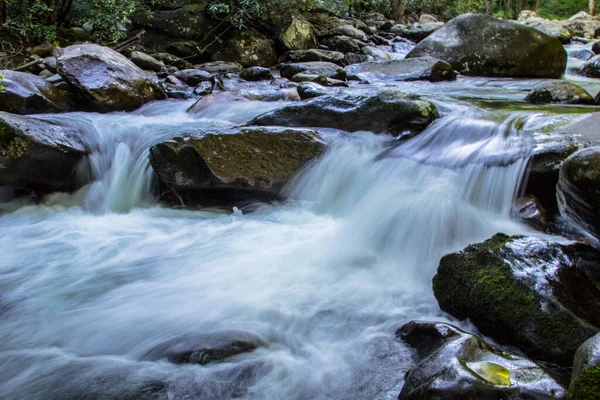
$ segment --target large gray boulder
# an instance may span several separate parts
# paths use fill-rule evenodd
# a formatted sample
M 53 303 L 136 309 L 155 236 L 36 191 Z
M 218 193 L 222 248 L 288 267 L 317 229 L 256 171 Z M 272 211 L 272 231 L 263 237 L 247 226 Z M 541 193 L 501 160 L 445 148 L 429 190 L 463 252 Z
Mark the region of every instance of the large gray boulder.
M 149 14 L 142 10 L 138 11 L 133 20 L 134 26 L 138 28 L 143 28 L 172 37 L 201 40 L 213 29 L 216 23 L 206 13 L 207 2 L 200 2 L 200 4 L 193 4 L 166 10 L 159 10 Z
M 559 207 L 562 214 L 593 239 L 596 244 L 600 244 L 600 146 L 596 146 L 578 151 L 565 160 L 561 167 L 557 189 Z
M 414 95 L 392 90 L 383 91 L 357 95 L 349 94 L 320 96 L 311 100 L 290 104 L 266 113 L 255 118 L 250 124 L 255 125 L 270 126 L 321 127 L 340 129 L 352 132 L 359 131 L 371 131 L 377 133 L 386 133 L 399 134 L 409 131 L 413 133 L 420 132 L 438 117 L 437 109 L 431 102 Z
M 0 75 L 4 76 L 1 84 L 4 88 L 0 93 L 0 111 L 4 111 L 17 114 L 26 114 L 49 113 L 65 111 L 70 110 L 73 105 L 73 99 L 69 92 L 60 90 L 45 80 L 38 76 L 32 74 L 5 70 L 0 70 Z
M 376 79 L 384 80 L 403 81 L 426 80 L 433 82 L 456 79 L 456 73 L 449 63 L 428 57 L 408 59 L 370 62 L 350 65 L 344 68 L 348 75 L 356 75 L 365 80 Z
M 573 35 L 570 30 L 566 28 L 559 22 L 550 20 L 546 20 L 539 18 L 536 18 L 527 20 L 520 22 L 525 25 L 536 29 L 541 32 L 545 34 L 556 38 L 562 42 L 560 43 L 566 44 L 570 42 Z
M 213 60 L 235 62 L 240 63 L 243 67 L 260 66 L 268 67 L 276 63 L 278 58 L 274 47 L 274 43 L 259 32 L 253 29 L 243 30 L 245 31 L 234 30 L 225 37 L 223 42 L 211 48 Z
M 76 178 L 76 168 L 87 152 L 79 132 L 71 128 L 35 118 L 0 112 L 0 186 L 7 186 L 20 189 L 33 190 L 44 192 L 61 191 L 70 191 L 79 187 L 84 182 L 79 182 Z
M 594 105 L 595 103 L 594 98 L 583 88 L 573 83 L 565 81 L 548 81 L 537 84 L 525 98 L 526 101 L 538 104 L 552 103 L 569 104 L 581 104 Z
M 454 69 L 465 75 L 482 76 L 549 78 L 560 78 L 565 71 L 567 59 L 566 52 L 559 40 L 516 22 L 507 21 L 480 14 L 464 14 L 453 19 L 421 42 L 408 54 L 407 58 L 430 56 L 449 62 Z
M 57 60 L 57 66 L 59 73 L 74 89 L 76 93 L 92 110 L 101 112 L 131 110 L 138 108 L 147 103 L 154 100 L 165 99 L 166 95 L 159 85 L 151 79 L 149 75 L 122 55 L 106 47 L 93 44 L 72 45 L 62 50 Z
M 600 325 L 600 286 L 595 269 L 600 261 L 600 252 L 589 246 L 577 243 L 563 244 L 542 239 L 518 236 L 514 237 L 499 234 L 484 242 L 469 246 L 462 251 L 445 256 L 441 259 L 436 275 L 433 279 L 433 291 L 441 309 L 462 320 L 468 318 L 482 332 L 502 344 L 509 344 L 518 348 L 531 358 L 569 367 L 577 348 L 586 340 L 597 332 Z
M 418 364 L 407 372 L 404 385 L 398 399 L 403 400 L 440 399 L 467 399 L 490 400 L 519 399 L 562 399 L 566 397 L 566 390 L 551 377 L 542 367 L 527 359 L 504 351 L 476 336 L 463 331 L 451 325 L 443 323 L 411 321 L 396 331 L 397 337 L 416 350 Z
M 319 155 L 324 150 L 324 145 L 316 132 L 304 129 L 250 127 L 218 132 L 202 132 L 160 143 L 150 149 L 150 161 L 161 182 L 175 194 L 171 201 L 177 202 L 181 201 L 187 205 L 225 206 L 239 205 L 249 201 L 269 201 L 282 199 L 281 189 L 298 173 L 302 167 Z

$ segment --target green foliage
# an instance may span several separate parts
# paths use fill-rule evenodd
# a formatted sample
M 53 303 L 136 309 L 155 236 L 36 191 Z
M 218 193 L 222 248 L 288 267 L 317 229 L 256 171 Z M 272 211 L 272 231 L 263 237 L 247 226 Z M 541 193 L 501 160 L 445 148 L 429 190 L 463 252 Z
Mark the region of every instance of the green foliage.
M 3 84 L 2 86 L 3 79 L 3 75 L 0 74 L 0 91 L 1 93 L 4 89 Z
M 35 0 L 29 8 L 24 0 L 7 0 L 7 13 L 6 28 L 23 37 L 29 38 L 35 41 L 46 41 L 51 42 L 55 40 L 56 36 L 55 13 L 55 8 L 48 5 L 42 0 Z
M 138 4 L 137 0 L 103 0 L 99 1 L 92 1 L 88 21 L 92 23 L 93 27 L 93 37 L 95 41 L 104 42 L 116 42 L 125 38 L 126 34 L 120 28 L 125 22 L 135 11 Z

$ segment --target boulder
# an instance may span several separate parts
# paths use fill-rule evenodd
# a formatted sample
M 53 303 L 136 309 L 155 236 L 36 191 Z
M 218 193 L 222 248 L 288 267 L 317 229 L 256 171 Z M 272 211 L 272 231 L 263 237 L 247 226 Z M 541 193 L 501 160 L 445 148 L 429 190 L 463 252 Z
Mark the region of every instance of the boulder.
M 281 61 L 284 62 L 290 62 L 294 63 L 305 62 L 313 62 L 320 61 L 334 63 L 340 63 L 344 58 L 344 54 L 340 52 L 327 50 L 315 49 L 310 49 L 304 50 L 289 51 L 282 56 Z
M 189 204 L 228 207 L 254 201 L 274 201 L 282 198 L 281 189 L 298 173 L 301 168 L 320 154 L 325 147 L 316 132 L 304 129 L 247 127 L 223 132 L 204 132 L 160 143 L 150 149 L 150 163 L 162 182 L 177 195 L 173 200 Z
M 149 102 L 155 100 L 165 99 L 166 95 L 157 83 L 152 80 L 146 73 L 122 55 L 106 47 L 93 44 L 83 44 L 66 47 L 57 58 L 57 66 L 59 73 L 74 89 L 77 95 L 94 111 L 119 111 L 136 109 Z
M 570 30 L 568 29 L 560 23 L 555 21 L 540 19 L 531 19 L 521 22 L 525 25 L 533 28 L 547 35 L 557 38 L 561 43 L 566 44 L 570 43 L 572 36 L 573 36 Z
M 339 52 L 344 53 L 355 52 L 357 53 L 361 51 L 361 42 L 356 39 L 346 36 L 333 36 L 324 40 L 323 43 L 330 49 Z
M 430 14 L 421 14 L 419 18 L 419 24 L 435 23 L 440 22 L 436 17 Z
M 413 133 L 420 132 L 438 117 L 438 112 L 434 105 L 427 100 L 422 99 L 418 96 L 391 90 L 357 95 L 349 94 L 321 96 L 307 101 L 287 105 L 256 117 L 250 124 L 255 125 L 267 126 L 324 127 L 344 130 L 352 132 L 359 131 L 369 131 L 377 133 L 384 133 L 399 134 L 409 131 Z
M 223 43 L 219 43 L 217 47 L 213 49 L 213 60 L 236 62 L 240 64 L 244 67 L 259 66 L 270 66 L 276 63 L 278 58 L 272 41 L 268 39 L 259 32 L 253 29 L 242 31 L 236 29 L 225 38 Z
M 423 40 L 444 26 L 444 22 L 432 22 L 428 23 L 416 23 L 408 25 L 396 25 L 391 29 L 393 33 L 395 33 L 404 38 L 406 38 L 414 42 L 419 42 Z
M 378 61 L 386 61 L 391 59 L 391 57 L 389 53 L 377 47 L 373 46 L 364 46 L 361 50 L 362 53 L 373 58 Z
M 527 195 L 516 199 L 511 210 L 511 216 L 516 219 L 531 226 L 535 229 L 542 231 L 546 230 L 548 226 L 548 222 L 546 212 L 536 197 L 532 195 Z
M 588 77 L 595 78 L 600 78 L 600 55 L 593 57 L 587 61 L 582 65 L 580 70 L 582 74 Z
M 169 67 L 175 67 L 180 70 L 188 69 L 192 69 L 193 65 L 190 62 L 168 53 L 152 53 L 152 57 L 161 62 L 165 65 Z
M 34 190 L 43 192 L 64 191 L 70 191 L 78 188 L 82 182 L 78 182 L 76 178 L 76 168 L 87 153 L 79 131 L 74 129 L 51 122 L 29 117 L 0 112 L 0 186 L 7 186 L 19 189 Z
M 0 93 L 0 111 L 4 111 L 17 114 L 25 114 L 48 113 L 66 111 L 72 109 L 73 105 L 73 100 L 69 92 L 61 91 L 41 77 L 32 74 L 5 70 L 0 70 L 0 75 L 4 76 L 1 83 L 4 88 Z
M 571 137 L 576 137 L 581 140 L 595 144 L 600 144 L 600 133 L 597 128 L 600 123 L 600 112 L 597 112 L 589 114 L 584 118 L 564 128 L 561 133 L 562 133 Z M 574 151 L 568 154 L 568 155 L 572 154 Z
M 535 11 L 529 10 L 523 10 L 519 13 L 518 20 L 519 21 L 524 21 L 529 19 L 540 18 L 539 14 Z
M 589 49 L 581 49 L 579 50 L 569 51 L 568 54 L 569 57 L 572 57 L 583 61 L 587 61 L 594 57 L 596 54 L 592 51 Z
M 328 93 L 324 87 L 317 83 L 310 82 L 306 82 L 299 85 L 297 89 L 300 99 L 304 100 L 319 97 L 327 94 Z
M 367 38 L 366 34 L 362 31 L 351 25 L 348 24 L 344 25 L 340 25 L 333 28 L 329 31 L 328 36 L 343 36 L 351 38 L 356 40 L 365 41 Z
M 218 61 L 212 61 L 214 62 L 209 62 L 194 66 L 198 69 L 203 70 L 212 74 L 218 74 L 237 73 L 241 72 L 244 68 L 242 65 L 236 62 Z
M 567 58 L 566 52 L 559 40 L 516 22 L 507 21 L 480 14 L 465 14 L 455 18 L 418 44 L 406 57 L 411 58 L 429 56 L 449 62 L 455 70 L 465 75 L 482 76 L 549 78 L 560 78 L 565 71 Z
M 146 70 L 157 72 L 161 71 L 164 67 L 164 63 L 160 62 L 155 58 L 149 55 L 139 51 L 133 51 L 130 57 L 132 62 L 139 67 Z
M 222 331 L 209 333 L 192 335 L 188 335 L 173 339 L 160 344 L 150 350 L 142 359 L 149 361 L 154 361 L 165 359 L 176 364 L 194 364 L 205 365 L 213 362 L 220 361 L 244 353 L 250 352 L 261 346 L 265 346 L 265 341 L 259 336 L 248 332 L 238 331 Z
M 313 26 L 302 15 L 292 15 L 279 25 L 278 31 L 278 43 L 283 49 L 292 51 L 297 50 L 308 50 L 316 47 L 316 39 Z
M 449 324 L 432 322 L 412 321 L 397 330 L 396 336 L 407 344 L 415 349 L 417 354 L 417 365 L 406 373 L 405 382 L 398 399 L 403 400 L 438 399 L 484 399 L 489 400 L 516 399 L 564 399 L 567 391 L 551 377 L 542 367 L 527 359 L 504 351 L 476 336 L 463 331 Z
M 432 82 L 447 80 L 455 80 L 457 75 L 451 65 L 443 61 L 428 57 L 421 58 L 370 62 L 351 65 L 344 68 L 348 75 L 356 75 L 365 80 L 377 79 L 382 80 L 407 81 L 422 80 L 428 80 Z
M 584 89 L 573 83 L 565 81 L 549 81 L 538 84 L 534 87 L 529 94 L 525 97 L 525 101 L 536 104 L 556 103 L 565 104 L 581 104 L 594 105 L 595 103 L 594 98 Z
M 175 77 L 188 85 L 192 86 L 196 86 L 202 82 L 211 81 L 215 80 L 212 74 L 206 71 L 197 69 L 187 69 L 185 70 L 177 71 L 174 75 Z
M 581 18 L 570 20 L 564 25 L 572 34 L 574 36 L 585 38 L 594 38 L 596 31 L 600 26 L 600 21 L 593 19 Z
M 436 275 L 433 279 L 433 291 L 441 309 L 462 320 L 468 318 L 483 334 L 488 335 L 500 344 L 509 344 L 518 348 L 531 358 L 567 367 L 571 365 L 576 349 L 586 340 L 598 331 L 591 325 L 600 326 L 600 288 L 595 269 L 600 259 L 600 253 L 592 248 L 578 243 L 562 244 L 537 238 L 497 234 L 493 238 L 442 258 Z
M 345 79 L 346 73 L 343 68 L 336 64 L 325 62 L 305 62 L 301 63 L 295 63 L 285 64 L 281 66 L 281 76 L 290 80 L 295 75 L 299 73 L 304 73 L 316 75 L 323 75 L 335 79 Z
M 600 392 L 600 334 L 598 334 L 587 340 L 577 351 L 575 356 L 571 378 L 571 383 L 569 389 L 569 400 L 591 400 L 596 398 Z
M 254 66 L 256 67 L 251 67 L 241 72 L 240 75 L 241 78 L 247 81 L 252 81 L 269 80 L 273 79 L 273 75 L 270 69 L 262 67 Z
M 147 30 L 157 32 L 172 37 L 196 40 L 202 40 L 215 27 L 215 23 L 206 13 L 207 2 L 200 2 L 200 4 L 193 4 L 166 10 L 159 10 L 149 14 L 143 10 L 138 11 L 133 19 L 134 26 L 137 28 L 144 28 Z
M 596 245 L 600 244 L 600 145 L 578 151 L 567 158 L 561 167 L 557 189 L 559 209 L 564 216 L 576 226 L 592 238 Z
M 295 75 L 292 79 L 293 82 L 300 83 L 313 82 L 325 87 L 347 87 L 349 86 L 345 81 L 329 78 L 324 75 L 317 75 L 300 73 Z

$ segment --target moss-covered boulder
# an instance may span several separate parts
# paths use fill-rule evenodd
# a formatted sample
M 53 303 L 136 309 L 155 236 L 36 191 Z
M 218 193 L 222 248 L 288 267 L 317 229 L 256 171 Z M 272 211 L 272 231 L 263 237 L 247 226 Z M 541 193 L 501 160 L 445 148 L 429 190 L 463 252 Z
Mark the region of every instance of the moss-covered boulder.
M 437 273 L 433 280 L 433 290 L 441 309 L 460 319 L 470 319 L 480 331 L 502 344 L 509 344 L 517 347 L 531 358 L 570 367 L 576 349 L 586 340 L 597 332 L 596 327 L 600 326 L 600 291 L 594 268 L 600 260 L 599 254 L 591 247 L 579 244 L 561 244 L 530 237 L 509 237 L 499 233 L 488 241 L 468 247 L 460 252 L 449 254 L 441 259 Z
M 559 206 L 561 213 L 591 238 L 596 244 L 600 244 L 600 146 L 595 146 L 575 152 L 561 166 L 557 189 Z
M 263 114 L 255 118 L 250 124 L 265 126 L 323 127 L 339 129 L 352 132 L 359 131 L 369 131 L 377 133 L 383 133 L 400 134 L 409 131 L 415 133 L 421 131 L 438 117 L 437 109 L 430 101 L 423 99 L 418 96 L 393 90 L 386 90 L 377 92 L 358 94 L 325 95 L 306 101 L 293 103 Z
M 598 334 L 589 339 L 577 350 L 574 361 L 571 377 L 571 383 L 569 389 L 569 400 L 596 400 L 600 394 L 600 334 Z
M 356 75 L 365 80 L 371 80 L 375 79 L 382 80 L 405 81 L 424 80 L 435 82 L 446 80 L 455 80 L 457 75 L 451 65 L 444 61 L 428 57 L 418 58 L 398 60 L 378 61 L 356 64 L 345 67 L 345 70 L 348 75 Z
M 259 66 L 269 67 L 277 62 L 278 58 L 274 47 L 274 43 L 259 32 L 253 29 L 243 30 L 233 30 L 225 37 L 223 42 L 211 48 L 212 54 L 212 59 L 216 61 L 225 61 L 236 62 L 240 64 L 244 67 Z
M 261 346 L 265 346 L 265 341 L 259 336 L 250 332 L 238 331 L 219 331 L 208 333 L 182 336 L 162 343 L 151 349 L 143 358 L 144 360 L 153 361 L 164 359 L 176 364 L 196 364 L 205 365 L 209 363 L 219 361 L 244 353 L 250 352 Z
M 159 33 L 172 37 L 196 40 L 202 40 L 215 26 L 218 22 L 213 21 L 209 16 L 206 9 L 207 5 L 207 1 L 201 1 L 197 4 L 192 4 L 165 10 L 158 10 L 148 14 L 145 10 L 138 11 L 133 19 L 134 27 L 140 28 Z
M 248 127 L 221 132 L 202 132 L 160 143 L 150 149 L 150 161 L 161 182 L 176 194 L 172 201 L 183 201 L 185 205 L 229 206 L 251 201 L 270 201 L 282 198 L 281 190 L 305 165 L 319 155 L 325 148 L 316 131 L 297 129 Z
M 136 109 L 153 100 L 165 99 L 166 95 L 159 85 L 151 79 L 149 75 L 122 55 L 106 47 L 93 44 L 82 44 L 66 47 L 61 53 L 57 59 L 58 72 L 73 89 L 82 102 L 91 110 L 100 112 L 131 110 Z
M 526 101 L 536 104 L 552 103 L 569 104 L 581 104 L 594 105 L 595 103 L 594 98 L 583 88 L 573 83 L 565 81 L 551 81 L 541 83 L 535 86 L 525 98 Z
M 308 50 L 316 47 L 316 39 L 314 29 L 311 23 L 302 16 L 300 15 L 291 15 L 280 22 L 277 28 L 278 33 L 277 38 L 277 43 L 283 50 Z
M 527 359 L 504 351 L 476 336 L 463 331 L 451 325 L 443 323 L 412 321 L 397 330 L 396 336 L 415 350 L 417 354 L 417 365 L 408 371 L 405 377 L 405 382 L 398 399 L 402 400 L 443 399 L 503 400 L 508 399 L 564 399 L 567 391 L 551 377 L 542 367 Z
M 22 116 L 0 112 L 0 186 L 7 186 L 20 189 L 33 190 L 44 192 L 61 191 L 69 191 L 78 188 L 82 182 L 78 182 L 76 178 L 76 168 L 87 152 L 79 132 L 68 127 L 30 117 Z
M 418 44 L 406 57 L 411 58 L 429 56 L 443 60 L 451 64 L 454 69 L 465 75 L 482 76 L 549 78 L 560 78 L 566 69 L 567 54 L 559 40 L 516 22 L 507 21 L 480 14 L 463 14 L 450 21 Z
M 73 105 L 73 98 L 69 92 L 60 90 L 40 77 L 32 74 L 5 70 L 0 70 L 0 75 L 4 77 L 1 83 L 4 88 L 0 93 L 0 111 L 4 111 L 17 114 L 27 114 L 48 113 L 66 111 L 72 109 Z

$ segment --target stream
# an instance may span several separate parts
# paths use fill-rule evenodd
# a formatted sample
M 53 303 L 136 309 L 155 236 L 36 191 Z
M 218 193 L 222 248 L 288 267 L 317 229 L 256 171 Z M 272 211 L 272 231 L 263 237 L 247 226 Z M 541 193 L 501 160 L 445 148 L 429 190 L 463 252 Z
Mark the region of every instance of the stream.
M 402 386 L 404 373 L 414 364 L 412 351 L 394 337 L 395 330 L 410 320 L 448 321 L 474 331 L 466 322 L 457 322 L 439 310 L 430 285 L 440 257 L 501 232 L 508 234 L 537 234 L 509 217 L 513 200 L 519 194 L 531 152 L 538 143 L 584 115 L 591 108 L 528 105 L 521 100 L 537 80 L 462 78 L 455 82 L 373 83 L 423 95 L 435 103 L 442 117 L 421 134 L 404 142 L 367 132 L 350 133 L 321 129 L 328 151 L 303 171 L 286 189 L 289 202 L 257 206 L 255 212 L 175 209 L 160 205 L 152 194 L 152 173 L 148 159 L 149 146 L 174 136 L 204 129 L 237 126 L 283 103 L 254 101 L 216 104 L 195 115 L 185 113 L 192 101 L 166 101 L 150 104 L 133 113 L 77 113 L 36 116 L 79 128 L 93 152 L 79 173 L 92 176 L 93 183 L 72 194 L 56 193 L 35 204 L 26 200 L 5 200 L 0 209 L 0 399 L 142 399 L 166 392 L 169 399 L 243 398 L 248 399 L 396 399 Z M 267 344 L 251 352 L 204 366 L 145 360 L 144 356 L 157 345 L 178 337 L 219 331 L 241 331 L 256 334 Z M 594 95 L 600 86 L 583 80 L 579 82 Z

